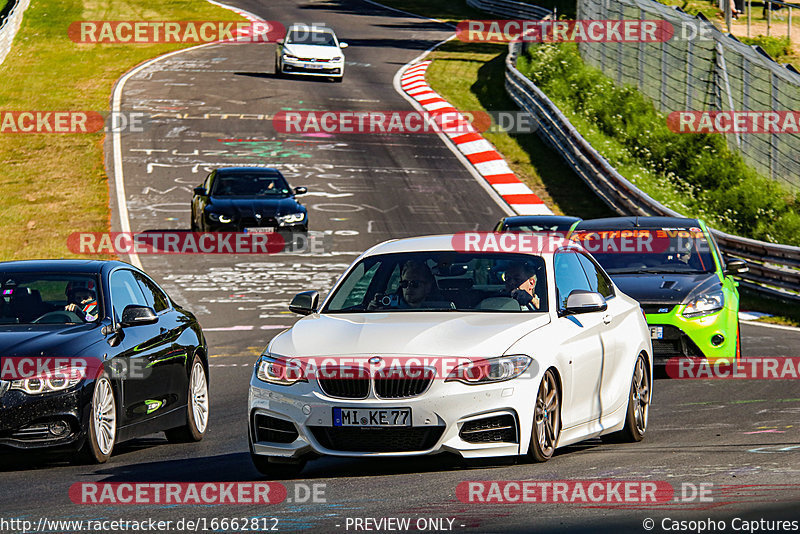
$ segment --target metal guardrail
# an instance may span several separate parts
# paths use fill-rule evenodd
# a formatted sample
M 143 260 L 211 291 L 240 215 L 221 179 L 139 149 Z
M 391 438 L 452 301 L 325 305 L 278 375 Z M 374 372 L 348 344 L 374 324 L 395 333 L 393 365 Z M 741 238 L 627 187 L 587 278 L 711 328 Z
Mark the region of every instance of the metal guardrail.
M 11 49 L 14 38 L 21 25 L 24 11 L 29 7 L 30 0 L 11 0 L 12 6 L 6 17 L 0 20 L 0 64 L 2 64 Z
M 537 120 L 539 127 L 537 131 L 542 139 L 556 150 L 568 164 L 583 180 L 608 206 L 621 215 L 664 216 L 682 217 L 683 215 L 665 206 L 637 188 L 613 167 L 592 147 L 548 97 L 528 78 L 516 68 L 516 61 L 521 49 L 521 43 L 511 43 L 506 61 L 505 85 L 507 93 L 517 104 Z M 712 230 L 725 257 L 740 257 L 749 260 L 750 271 L 741 275 L 742 285 L 765 295 L 779 298 L 794 303 L 800 302 L 800 247 L 772 244 Z M 507 11 L 520 3 L 506 0 L 467 0 L 469 5 L 503 16 L 529 17 L 528 11 L 513 13 Z M 487 4 L 503 4 L 503 11 L 490 11 Z
M 465 0 L 468 6 L 485 11 L 494 15 L 505 16 L 520 19 L 532 20 L 541 19 L 553 15 L 551 11 L 543 7 L 512 0 Z

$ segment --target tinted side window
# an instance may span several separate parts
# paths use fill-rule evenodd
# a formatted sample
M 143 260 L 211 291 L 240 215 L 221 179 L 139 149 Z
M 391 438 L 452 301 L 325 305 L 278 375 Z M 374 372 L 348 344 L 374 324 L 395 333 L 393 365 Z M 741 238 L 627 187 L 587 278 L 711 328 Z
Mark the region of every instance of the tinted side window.
M 606 299 L 614 295 L 613 285 L 607 276 L 590 258 L 583 254 L 578 254 L 579 259 L 585 271 L 590 285 L 591 290 L 599 293 Z
M 157 313 L 159 313 L 169 308 L 169 302 L 165 294 L 148 278 L 138 273 L 134 273 L 135 278 L 137 279 L 149 306 Z
M 132 304 L 143 305 L 148 305 L 148 304 L 132 272 L 128 270 L 120 270 L 115 272 L 111 275 L 110 282 L 110 290 L 115 317 L 119 320 L 125 307 Z
M 591 289 L 583 268 L 579 259 L 579 254 L 573 251 L 558 252 L 554 258 L 555 283 L 557 291 L 558 307 L 561 310 L 565 309 L 567 299 L 570 293 L 577 289 L 590 291 Z

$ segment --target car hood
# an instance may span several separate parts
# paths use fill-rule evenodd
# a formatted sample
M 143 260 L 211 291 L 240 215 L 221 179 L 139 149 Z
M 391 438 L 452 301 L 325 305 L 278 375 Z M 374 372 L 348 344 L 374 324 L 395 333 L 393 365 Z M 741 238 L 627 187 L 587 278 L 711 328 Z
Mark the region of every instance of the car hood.
M 270 216 L 280 216 L 300 212 L 306 210 L 293 198 L 278 198 L 274 199 L 268 198 L 224 198 L 212 197 L 211 202 L 208 207 L 211 210 L 227 214 L 233 214 L 243 217 L 249 217 L 255 214 Z
M 89 346 L 103 338 L 99 333 L 99 326 L 91 324 L 83 324 L 74 326 L 32 325 L 0 325 L 0 357 L 46 356 L 61 357 L 83 357 L 90 356 L 83 351 Z
M 524 314 L 499 313 L 439 312 L 371 312 L 307 316 L 299 321 L 289 330 L 276 337 L 270 348 L 272 354 L 294 357 L 313 357 L 339 355 L 374 355 L 397 354 L 443 356 L 472 356 L 489 357 L 502 355 L 519 339 L 528 333 L 549 323 L 550 319 L 547 313 Z
M 611 274 L 612 279 L 619 289 L 642 304 L 654 303 L 663 304 L 679 304 L 685 301 L 689 296 L 708 289 L 715 285 L 720 286 L 719 276 L 715 273 L 674 274 L 642 273 L 644 274 Z
M 284 47 L 285 51 L 290 54 L 300 58 L 331 59 L 335 57 L 339 57 L 344 55 L 338 47 L 317 45 L 297 44 L 289 44 Z

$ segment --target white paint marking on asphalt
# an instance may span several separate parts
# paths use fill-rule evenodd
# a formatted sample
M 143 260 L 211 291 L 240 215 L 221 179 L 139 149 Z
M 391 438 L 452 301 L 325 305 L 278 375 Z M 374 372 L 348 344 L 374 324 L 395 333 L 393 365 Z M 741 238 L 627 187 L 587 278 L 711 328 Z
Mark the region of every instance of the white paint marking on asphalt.
M 800 328 L 791 326 L 774 324 L 757 321 L 744 320 L 740 320 L 740 322 L 750 325 L 763 327 L 768 328 L 784 330 L 796 332 L 800 332 Z
M 130 233 L 131 229 L 129 214 L 126 200 L 123 170 L 121 136 L 119 129 L 115 129 L 112 134 L 112 152 L 117 205 L 120 218 L 121 231 Z M 112 99 L 112 113 L 121 114 L 121 106 L 122 94 L 126 82 L 132 77 L 138 73 L 156 63 L 185 52 L 216 45 L 221 43 L 207 43 L 200 45 L 171 52 L 149 60 L 131 70 L 121 77 L 115 86 Z M 238 13 L 251 20 L 264 20 L 249 12 L 210 0 L 205 0 L 215 5 Z M 133 252 L 128 255 L 131 264 L 137 267 L 143 268 L 138 254 Z

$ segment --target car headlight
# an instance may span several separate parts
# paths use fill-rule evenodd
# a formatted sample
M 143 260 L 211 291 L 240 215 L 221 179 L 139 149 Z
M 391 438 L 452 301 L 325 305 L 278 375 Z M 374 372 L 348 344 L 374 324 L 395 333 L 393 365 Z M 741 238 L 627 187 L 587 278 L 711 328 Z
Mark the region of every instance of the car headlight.
M 304 376 L 303 369 L 299 366 L 286 359 L 274 357 L 263 353 L 256 365 L 256 377 L 260 380 L 271 384 L 284 385 L 288 386 L 300 382 L 308 382 L 307 378 Z
M 301 222 L 305 219 L 306 214 L 301 212 L 300 213 L 296 213 L 284 216 L 280 216 L 277 218 L 280 224 L 289 224 Z
M 526 355 L 511 355 L 495 358 L 483 359 L 462 364 L 453 369 L 445 381 L 458 381 L 472 385 L 499 382 L 512 379 L 521 375 L 530 365 L 532 358 Z
M 212 221 L 219 222 L 225 224 L 232 222 L 232 217 L 224 214 L 219 214 L 211 212 L 208 212 L 208 216 Z
M 298 57 L 291 54 L 285 53 L 283 55 L 283 59 L 296 60 L 300 59 Z
M 343 57 L 339 56 L 331 58 L 331 61 L 336 62 L 342 61 Z
M 17 380 L 13 380 L 10 385 L 9 389 L 22 391 L 27 394 L 33 395 L 49 393 L 66 390 L 77 385 L 84 378 L 84 374 L 72 369 L 57 370 L 44 376 L 40 376 Z
M 720 311 L 724 306 L 724 292 L 720 289 L 712 291 L 695 296 L 688 301 L 682 315 L 686 317 L 697 317 L 711 314 Z

